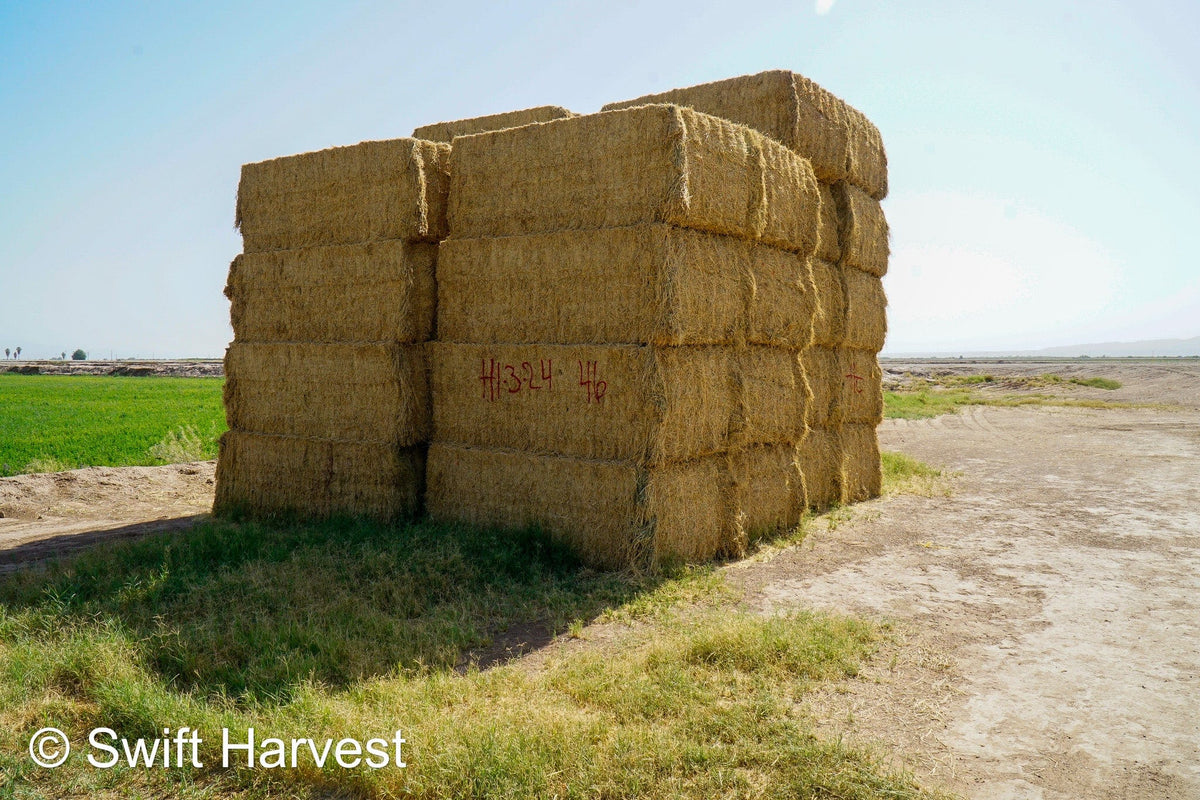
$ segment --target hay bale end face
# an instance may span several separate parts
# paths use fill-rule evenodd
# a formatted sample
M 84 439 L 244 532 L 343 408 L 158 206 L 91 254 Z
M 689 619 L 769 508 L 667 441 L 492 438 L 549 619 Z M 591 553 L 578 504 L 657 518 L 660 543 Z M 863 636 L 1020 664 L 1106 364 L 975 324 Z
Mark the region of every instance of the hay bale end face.
M 222 436 L 217 467 L 214 514 L 246 513 L 255 517 L 294 514 L 319 518 L 344 515 L 365 516 L 386 520 L 410 517 L 419 512 L 424 478 L 424 447 L 406 447 L 380 442 L 339 442 L 303 437 L 266 435 L 230 430 Z
M 826 509 L 843 501 L 843 448 L 841 430 L 835 427 L 821 427 L 812 429 L 797 449 L 797 459 L 800 464 L 804 485 L 806 506 L 817 509 Z
M 883 418 L 882 373 L 874 352 L 844 349 L 839 350 L 839 363 L 841 368 L 840 397 L 833 421 L 843 424 L 864 424 L 877 425 Z
M 576 116 L 573 112 L 559 106 L 541 106 L 532 108 L 452 121 L 441 122 L 416 128 L 412 133 L 413 138 L 437 142 L 450 143 L 455 137 L 499 130 Z
M 738 511 L 738 526 L 746 544 L 781 530 L 793 528 L 799 524 L 808 504 L 804 484 L 800 448 L 793 444 L 783 444 L 747 448 L 730 455 L 731 487 L 736 497 L 734 504 Z
M 851 349 L 877 353 L 884 347 L 887 331 L 886 309 L 887 301 L 880 277 L 848 267 L 844 272 L 846 292 L 844 346 Z
M 735 440 L 740 445 L 795 443 L 801 441 L 807 433 L 807 423 L 814 397 L 806 376 L 800 351 L 773 347 L 752 346 L 737 351 L 736 364 L 741 402 L 733 425 Z
M 661 105 L 588 115 L 456 139 L 451 160 L 450 228 L 455 239 L 614 227 L 657 222 L 749 239 L 807 254 L 816 249 L 819 220 L 819 193 L 809 162 L 746 127 L 675 106 Z
M 839 263 L 841 256 L 840 246 L 838 236 L 838 212 L 831 185 L 827 183 L 819 183 L 819 191 L 821 200 L 820 211 L 819 246 L 815 257 L 831 263 Z
M 231 299 L 231 320 L 237 342 L 422 342 L 432 337 L 436 304 L 435 267 L 437 244 L 387 240 L 358 244 L 241 254 L 232 263 L 225 294 Z
M 245 253 L 364 242 L 385 239 L 437 241 L 445 236 L 450 146 L 413 138 L 368 142 L 244 165 L 238 190 L 236 223 L 242 234 Z
M 846 334 L 846 292 L 843 269 L 834 264 L 818 259 L 812 259 L 810 268 L 814 283 L 817 306 L 814 318 L 812 343 L 817 347 L 837 347 L 843 344 Z
M 876 425 L 872 424 L 852 424 L 843 426 L 840 433 L 842 440 L 842 503 L 860 502 L 880 495 L 882 486 L 882 472 Z
M 250 432 L 357 442 L 388 442 L 410 447 L 428 441 L 430 417 L 426 345 L 374 344 L 232 343 L 226 353 L 224 397 L 229 428 Z
M 838 232 L 842 265 L 857 268 L 879 277 L 886 275 L 890 248 L 888 226 L 880 203 L 864 192 L 846 183 L 833 185 L 832 190 L 838 215 Z

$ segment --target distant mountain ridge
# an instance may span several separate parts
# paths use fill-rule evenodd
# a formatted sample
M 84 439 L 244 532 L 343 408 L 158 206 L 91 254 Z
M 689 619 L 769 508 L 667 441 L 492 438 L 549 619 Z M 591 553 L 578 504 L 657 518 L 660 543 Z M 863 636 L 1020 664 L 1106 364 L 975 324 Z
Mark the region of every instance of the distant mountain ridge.
M 1061 346 L 1029 350 L 999 351 L 949 351 L 893 353 L 885 351 L 882 357 L 974 357 L 978 358 L 1017 357 L 1035 358 L 1040 357 L 1063 358 L 1084 357 L 1200 357 L 1200 336 L 1184 339 L 1167 339 L 1126 342 L 1110 342 Z

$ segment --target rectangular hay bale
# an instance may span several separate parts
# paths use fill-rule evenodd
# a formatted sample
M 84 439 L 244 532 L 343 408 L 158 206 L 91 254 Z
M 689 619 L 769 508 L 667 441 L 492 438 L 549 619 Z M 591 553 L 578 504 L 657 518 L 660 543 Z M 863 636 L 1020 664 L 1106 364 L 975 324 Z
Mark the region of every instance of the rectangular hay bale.
M 737 515 L 737 526 L 746 544 L 799 525 L 807 505 L 798 447 L 793 444 L 778 444 L 744 448 L 729 455 L 733 497 Z
M 882 481 L 881 459 L 876 428 L 875 424 L 851 424 L 842 426 L 840 433 L 842 442 L 842 501 L 846 503 L 858 502 L 881 495 Z
M 887 156 L 879 130 L 863 113 L 847 105 L 849 123 L 847 180 L 864 191 L 875 200 L 885 199 L 888 191 Z
M 420 342 L 432 338 L 436 303 L 435 268 L 437 244 L 387 240 L 358 244 L 241 254 L 233 260 L 225 292 L 231 301 L 231 318 L 236 340 L 243 342 Z
M 479 344 L 434 342 L 431 348 L 435 440 L 443 442 L 590 458 L 658 464 L 693 458 L 727 449 L 736 400 L 731 349 L 720 347 L 689 347 L 667 348 L 627 345 Z
M 797 449 L 797 457 L 802 475 L 806 506 L 815 509 L 826 509 L 842 502 L 843 465 L 841 431 L 836 427 L 813 428 Z
M 438 260 L 438 338 L 444 341 L 470 342 L 615 343 L 672 345 L 726 343 L 739 339 L 745 326 L 744 298 L 752 247 L 745 241 L 656 223 L 617 228 L 562 231 L 521 236 L 449 239 L 440 244 Z
M 844 280 L 844 271 L 840 266 L 815 258 L 811 262 L 811 271 L 813 278 L 817 306 L 814 321 L 812 342 L 814 346 L 827 347 L 840 347 L 846 338 L 846 288 Z
M 445 237 L 450 145 L 408 138 L 368 142 L 243 165 L 238 191 L 236 224 L 242 233 L 245 253 L 393 239 L 435 241 Z
M 577 116 L 564 107 L 548 105 L 458 120 L 440 122 L 416 128 L 411 135 L 415 138 L 429 141 L 450 143 L 455 137 L 499 130 L 558 119 Z
M 812 344 L 819 302 L 809 257 L 764 246 L 755 246 L 750 252 L 751 292 L 748 311 L 748 327 L 746 339 L 750 343 L 802 349 Z
M 226 350 L 224 398 L 229 427 L 250 432 L 354 441 L 379 441 L 411 446 L 427 441 L 430 424 L 426 345 L 374 344 L 234 343 Z
M 834 348 L 814 346 L 803 351 L 800 357 L 813 398 L 809 405 L 808 424 L 810 428 L 830 426 L 835 416 L 837 407 L 841 400 L 842 366 L 839 351 Z
M 846 291 L 845 332 L 844 347 L 876 353 L 883 349 L 887 332 L 886 308 L 887 302 L 881 279 L 873 275 L 850 267 L 844 271 Z
M 845 103 L 807 78 L 789 71 L 775 70 L 649 95 L 603 106 L 605 111 L 654 103 L 673 103 L 749 126 L 792 150 L 810 161 L 819 180 L 829 182 L 845 180 L 849 166 L 848 143 L 850 135 L 850 120 Z
M 865 423 L 878 424 L 883 417 L 882 372 L 875 353 L 861 350 L 840 349 L 838 354 L 841 371 L 840 397 L 833 416 L 834 421 L 843 424 Z
M 744 238 L 803 253 L 815 251 L 819 221 L 819 192 L 809 162 L 749 128 L 676 106 L 658 105 L 587 115 L 456 139 L 452 155 L 449 224 L 453 238 L 518 235 L 658 222 Z
M 605 568 L 643 566 L 677 560 L 707 561 L 724 548 L 730 536 L 730 518 L 725 500 L 725 473 L 720 456 L 644 469 L 628 461 L 581 459 L 542 454 L 435 443 L 429 448 L 426 498 L 430 516 L 437 520 L 517 528 L 536 526 L 568 542 L 588 563 Z
M 257 516 L 293 514 L 323 518 L 336 515 L 362 516 L 391 519 L 415 516 L 420 510 L 424 484 L 424 448 L 374 442 L 338 442 L 302 437 L 267 435 L 230 430 L 221 437 L 216 475 L 214 514 L 239 512 Z
M 793 443 L 800 441 L 807 432 L 807 422 L 814 397 L 805 373 L 800 351 L 790 349 L 762 346 L 752 346 L 736 351 L 737 373 L 741 391 L 741 402 L 733 425 L 735 440 L 740 444 L 760 444 Z
M 855 267 L 878 277 L 886 275 L 890 250 L 888 225 L 880 203 L 858 188 L 843 182 L 833 185 L 833 192 L 838 213 L 839 239 L 842 266 Z

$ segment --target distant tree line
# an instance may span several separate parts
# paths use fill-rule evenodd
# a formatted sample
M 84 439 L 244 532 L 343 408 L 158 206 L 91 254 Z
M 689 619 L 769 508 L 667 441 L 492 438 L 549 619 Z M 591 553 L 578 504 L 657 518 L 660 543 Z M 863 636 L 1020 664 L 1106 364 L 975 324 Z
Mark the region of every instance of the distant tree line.
M 22 351 L 22 347 L 10 348 L 6 347 L 4 350 L 4 355 L 6 359 L 19 359 Z M 87 352 L 82 349 L 76 349 L 71 355 L 71 360 L 86 360 L 88 356 Z M 66 351 L 62 351 L 60 358 L 65 361 L 67 357 Z

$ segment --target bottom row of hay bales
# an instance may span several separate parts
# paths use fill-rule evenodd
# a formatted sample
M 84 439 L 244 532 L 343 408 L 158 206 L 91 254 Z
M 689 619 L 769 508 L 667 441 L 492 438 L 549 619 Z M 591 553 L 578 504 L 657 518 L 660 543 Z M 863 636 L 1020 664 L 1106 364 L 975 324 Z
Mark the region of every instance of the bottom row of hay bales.
M 879 493 L 879 459 L 873 424 L 853 424 L 834 429 L 815 430 L 799 444 L 761 445 L 684 462 L 647 466 L 626 460 L 590 459 L 438 442 L 429 447 L 426 500 L 431 518 L 505 527 L 537 526 L 570 544 L 589 563 L 610 567 L 672 561 L 697 561 L 740 554 L 756 536 L 796 527 L 807 508 L 827 506 L 847 495 L 861 499 Z
M 882 409 L 882 396 L 842 379 L 843 374 L 871 373 L 874 355 L 854 350 L 802 350 L 757 346 L 511 345 L 440 342 L 431 345 L 434 444 L 429 449 L 426 502 L 434 519 L 516 527 L 536 525 L 569 542 L 591 563 L 613 566 L 674 560 L 695 561 L 741 553 L 755 536 L 796 526 L 806 509 L 877 495 L 879 466 L 874 424 Z
M 881 412 L 881 396 L 870 389 L 859 392 L 841 376 L 862 371 L 878 387 L 874 355 L 859 351 L 816 348 L 800 351 L 764 347 L 592 345 L 356 344 L 257 343 L 232 345 L 227 356 L 226 404 L 232 429 L 222 438 L 216 510 L 403 518 L 419 514 L 424 504 L 433 518 L 503 526 L 538 526 L 572 544 L 587 561 L 608 567 L 673 559 L 694 561 L 739 553 L 755 535 L 796 526 L 806 509 L 872 497 L 879 492 L 879 464 L 874 421 Z M 548 441 L 564 452 L 538 452 L 536 443 Z M 440 441 L 425 449 L 432 424 Z M 429 395 L 438 397 L 430 420 Z

